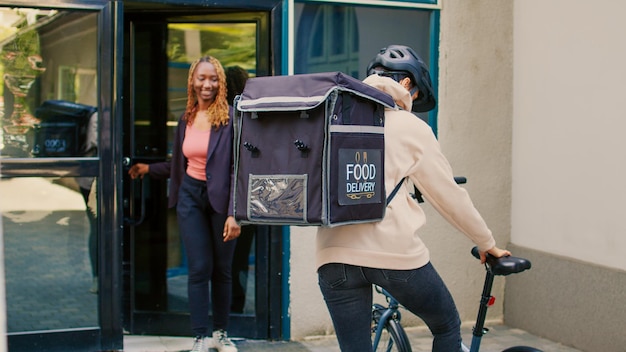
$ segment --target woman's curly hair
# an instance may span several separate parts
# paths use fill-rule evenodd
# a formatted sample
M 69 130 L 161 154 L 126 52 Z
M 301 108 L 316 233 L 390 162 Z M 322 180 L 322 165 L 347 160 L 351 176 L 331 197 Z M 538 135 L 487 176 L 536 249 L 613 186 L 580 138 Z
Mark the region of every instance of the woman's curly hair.
M 194 87 L 194 74 L 199 63 L 206 62 L 210 63 L 215 67 L 218 77 L 219 87 L 215 99 L 208 109 L 209 123 L 216 128 L 223 125 L 227 125 L 229 121 L 229 109 L 226 97 L 227 93 L 226 77 L 224 69 L 219 60 L 211 56 L 205 56 L 200 58 L 192 63 L 189 70 L 187 90 L 188 99 L 187 104 L 183 118 L 187 121 L 188 124 L 192 124 L 198 108 L 198 102 Z

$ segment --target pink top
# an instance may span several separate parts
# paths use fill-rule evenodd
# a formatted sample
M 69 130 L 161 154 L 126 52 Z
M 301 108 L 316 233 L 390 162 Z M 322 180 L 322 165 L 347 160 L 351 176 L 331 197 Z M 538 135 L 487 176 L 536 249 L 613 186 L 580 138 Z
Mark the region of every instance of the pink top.
M 188 160 L 187 170 L 186 171 L 188 175 L 195 179 L 206 181 L 206 161 L 211 130 L 209 129 L 205 131 L 197 130 L 193 126 L 187 125 L 186 128 L 185 136 L 182 147 L 183 154 Z

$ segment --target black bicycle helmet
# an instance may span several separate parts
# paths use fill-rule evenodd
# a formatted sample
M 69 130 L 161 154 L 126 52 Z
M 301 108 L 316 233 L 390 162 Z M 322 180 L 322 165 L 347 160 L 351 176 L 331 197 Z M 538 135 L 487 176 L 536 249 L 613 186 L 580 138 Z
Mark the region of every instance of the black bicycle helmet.
M 436 104 L 430 76 L 428 69 L 425 64 L 412 48 L 402 45 L 389 45 L 381 50 L 369 64 L 367 68 L 367 74 L 370 75 L 375 73 L 391 77 L 398 81 L 402 78 L 397 75 L 407 73 L 403 76 L 409 76 L 415 87 L 419 92 L 417 99 L 413 102 L 412 110 L 416 112 L 424 112 L 429 111 L 435 108 Z M 379 68 L 385 69 L 381 72 Z M 414 89 L 411 93 L 413 95 Z

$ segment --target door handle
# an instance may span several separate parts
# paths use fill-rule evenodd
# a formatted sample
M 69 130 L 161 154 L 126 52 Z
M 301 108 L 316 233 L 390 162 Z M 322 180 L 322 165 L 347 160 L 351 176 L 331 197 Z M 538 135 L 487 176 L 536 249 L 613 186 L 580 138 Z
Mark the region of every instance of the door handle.
M 142 177 L 137 180 L 133 180 L 133 182 L 138 182 L 140 190 L 140 213 L 138 218 L 128 217 L 124 217 L 124 224 L 130 226 L 137 226 L 141 224 L 145 220 L 146 206 L 145 187 L 144 178 Z M 121 160 L 125 170 L 129 169 L 131 165 L 131 161 L 130 157 L 125 157 Z M 132 187 L 133 191 L 137 187 Z M 134 195 L 130 195 L 131 197 Z

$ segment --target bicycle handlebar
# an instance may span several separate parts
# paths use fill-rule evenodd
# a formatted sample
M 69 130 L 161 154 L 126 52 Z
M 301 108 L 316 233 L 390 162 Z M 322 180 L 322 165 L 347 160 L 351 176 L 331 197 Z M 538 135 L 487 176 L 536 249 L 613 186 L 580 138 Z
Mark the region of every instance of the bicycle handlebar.
M 487 264 L 489 270 L 495 275 L 505 276 L 511 274 L 519 273 L 523 271 L 527 270 L 531 268 L 531 262 L 527 259 L 518 257 L 510 256 L 506 256 L 498 258 L 486 253 L 487 257 L 486 266 Z M 475 258 L 480 259 L 478 247 L 472 247 L 471 253 Z

